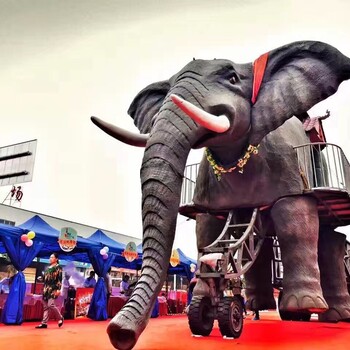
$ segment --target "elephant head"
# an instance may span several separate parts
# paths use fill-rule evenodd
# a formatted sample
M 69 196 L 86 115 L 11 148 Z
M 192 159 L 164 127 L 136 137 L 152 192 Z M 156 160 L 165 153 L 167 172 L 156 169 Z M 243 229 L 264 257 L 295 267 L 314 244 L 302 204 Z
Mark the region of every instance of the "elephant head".
M 340 83 L 344 80 L 350 78 L 350 60 L 333 47 L 320 42 L 302 41 L 289 44 L 269 52 L 261 57 L 256 64 L 237 64 L 224 59 L 204 60 L 193 60 L 168 80 L 152 84 L 141 91 L 132 102 L 128 112 L 143 135 L 133 135 L 93 117 L 93 122 L 111 135 L 132 145 L 146 146 L 141 169 L 143 234 L 143 259 L 141 276 L 128 302 L 111 321 L 107 331 L 114 347 L 122 350 L 131 349 L 146 326 L 157 296 L 161 288 L 166 276 L 174 238 L 183 174 L 189 152 L 193 148 L 208 147 L 217 160 L 222 164 L 236 164 L 247 149 L 249 155 L 266 135 L 277 128 L 294 115 L 302 119 L 312 106 L 336 92 Z

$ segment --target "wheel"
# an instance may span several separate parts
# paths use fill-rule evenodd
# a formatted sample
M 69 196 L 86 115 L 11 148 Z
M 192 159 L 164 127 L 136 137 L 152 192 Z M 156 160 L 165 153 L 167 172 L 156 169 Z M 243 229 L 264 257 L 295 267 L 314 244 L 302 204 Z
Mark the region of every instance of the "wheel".
M 240 337 L 243 327 L 243 309 L 242 304 L 240 299 L 236 297 L 227 297 L 220 300 L 218 307 L 218 322 L 220 331 L 223 336 L 238 338 Z
M 192 334 L 198 335 L 207 336 L 211 333 L 213 326 L 214 322 L 214 318 L 213 307 L 210 298 L 205 296 L 194 296 L 189 307 L 188 314 L 189 325 L 191 330 Z

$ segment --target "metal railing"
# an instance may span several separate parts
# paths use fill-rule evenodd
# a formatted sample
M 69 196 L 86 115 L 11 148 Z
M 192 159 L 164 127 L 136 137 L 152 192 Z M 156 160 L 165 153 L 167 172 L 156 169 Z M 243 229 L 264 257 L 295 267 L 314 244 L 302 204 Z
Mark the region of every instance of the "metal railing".
M 330 189 L 350 192 L 350 164 L 341 148 L 336 145 L 328 143 L 311 143 L 298 146 L 294 148 L 296 152 L 300 168 L 306 180 L 308 189 Z M 196 184 L 196 180 L 200 163 L 189 165 L 185 167 L 184 178 L 182 186 L 181 199 L 180 206 L 191 204 Z
M 182 190 L 181 194 L 180 205 L 184 205 L 191 204 L 196 184 L 196 180 L 198 173 L 200 163 L 194 163 L 196 164 L 189 165 L 185 167 L 184 176 L 182 186 Z
M 329 189 L 345 191 L 349 191 L 350 187 L 350 165 L 344 153 L 340 147 L 336 145 L 328 143 L 312 143 L 310 144 L 306 144 L 295 147 L 300 167 L 307 181 L 308 189 Z

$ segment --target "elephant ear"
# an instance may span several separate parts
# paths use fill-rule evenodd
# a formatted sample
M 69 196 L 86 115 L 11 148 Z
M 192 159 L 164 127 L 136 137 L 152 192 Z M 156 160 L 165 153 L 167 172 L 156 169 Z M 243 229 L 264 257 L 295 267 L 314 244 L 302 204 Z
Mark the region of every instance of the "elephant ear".
M 134 123 L 141 133 L 145 134 L 150 132 L 152 125 L 152 118 L 159 110 L 165 97 L 170 89 L 170 85 L 168 81 L 162 81 L 151 84 L 138 93 L 131 104 L 128 110 L 128 114 L 134 119 Z
M 335 93 L 341 82 L 350 78 L 350 59 L 333 47 L 325 43 L 312 41 L 300 41 L 283 46 L 268 53 L 268 59 L 263 79 L 256 103 L 252 106 L 250 144 L 258 145 L 265 135 L 277 128 L 294 115 L 301 119 L 311 107 Z

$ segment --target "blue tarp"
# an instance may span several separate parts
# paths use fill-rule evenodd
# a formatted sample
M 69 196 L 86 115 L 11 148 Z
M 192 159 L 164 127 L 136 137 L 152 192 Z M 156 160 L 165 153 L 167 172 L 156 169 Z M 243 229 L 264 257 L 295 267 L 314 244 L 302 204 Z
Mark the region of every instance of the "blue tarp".
M 3 243 L 2 245 L 2 236 L 7 236 L 16 237 L 21 236 L 21 235 L 26 233 L 26 231 L 20 228 L 13 226 L 6 225 L 2 224 L 0 224 L 0 253 L 6 253 L 6 249 L 4 245 Z
M 22 224 L 18 226 L 18 227 L 28 231 L 34 231 L 36 234 L 36 238 L 42 239 L 46 242 L 50 241 L 58 243 L 57 242 L 59 234 L 59 231 L 51 226 L 39 216 L 37 215 L 36 215 L 31 218 Z
M 101 248 L 103 248 L 103 246 L 108 246 L 109 250 L 112 252 L 121 254 L 124 250 L 125 249 L 125 245 L 114 240 L 108 236 L 101 230 L 97 230 L 97 231 L 92 234 L 92 235 L 88 237 L 88 239 L 101 244 Z

